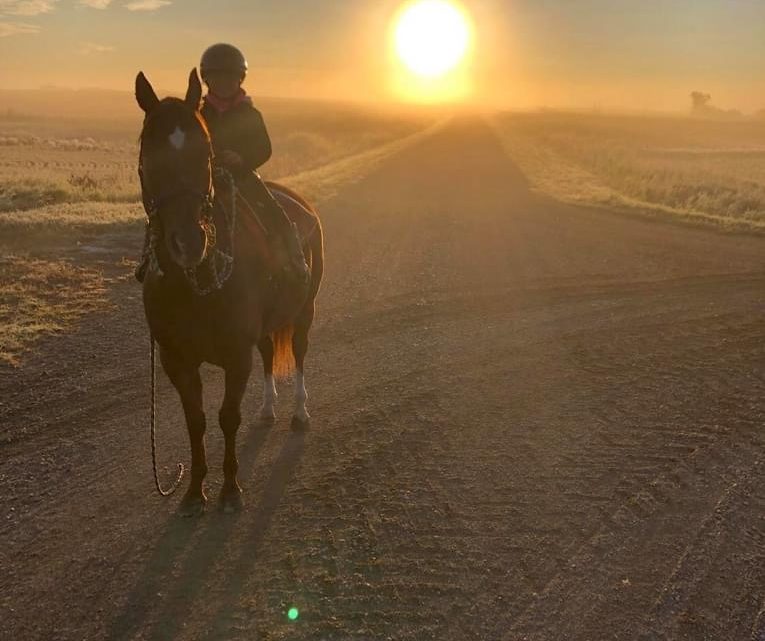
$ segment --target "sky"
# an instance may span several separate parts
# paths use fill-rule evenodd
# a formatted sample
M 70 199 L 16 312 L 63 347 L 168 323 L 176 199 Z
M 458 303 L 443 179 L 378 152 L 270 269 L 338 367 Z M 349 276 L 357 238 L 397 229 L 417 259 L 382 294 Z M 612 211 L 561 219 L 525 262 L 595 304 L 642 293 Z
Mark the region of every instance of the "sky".
M 373 101 L 400 100 L 407 97 L 395 91 L 396 62 L 390 52 L 390 23 L 403 1 L 389 0 L 0 0 L 0 78 L 4 89 L 50 86 L 70 88 L 97 87 L 130 91 L 137 71 L 142 69 L 157 87 L 178 92 L 206 45 L 225 40 L 241 46 L 248 58 L 251 70 L 247 86 L 251 93 L 272 96 Z M 474 34 L 472 52 L 463 72 L 469 79 L 469 90 L 462 98 L 473 104 L 520 108 L 554 107 L 672 111 L 688 110 L 691 90 L 710 92 L 714 106 L 751 112 L 765 108 L 765 0 L 463 0 L 460 4 L 472 18 Z

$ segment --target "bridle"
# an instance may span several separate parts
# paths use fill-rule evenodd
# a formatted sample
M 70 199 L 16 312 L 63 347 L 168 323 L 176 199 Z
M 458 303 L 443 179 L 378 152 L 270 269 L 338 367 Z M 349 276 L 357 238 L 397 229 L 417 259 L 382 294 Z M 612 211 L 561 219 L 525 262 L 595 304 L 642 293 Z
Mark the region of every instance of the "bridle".
M 202 204 L 201 226 L 206 236 L 206 255 L 199 267 L 182 270 L 187 281 L 196 295 L 205 296 L 222 288 L 231 276 L 234 264 L 234 231 L 237 210 L 236 206 L 238 191 L 234 178 L 228 170 L 218 167 L 212 169 L 207 191 L 203 192 L 182 181 L 177 186 L 158 195 L 150 195 L 145 187 L 142 161 L 143 152 L 142 143 L 138 170 L 142 193 L 143 205 L 148 218 L 144 248 L 144 258 L 148 264 L 148 270 L 154 272 L 160 277 L 165 276 L 157 257 L 157 251 L 163 237 L 163 229 L 159 211 L 170 202 L 179 198 L 189 198 Z M 228 234 L 228 253 L 218 246 L 218 234 L 213 215 L 217 206 L 223 211 L 223 218 Z M 231 206 L 227 209 L 216 199 L 215 188 L 216 179 L 227 184 L 231 195 Z M 206 285 L 200 284 L 200 276 L 207 271 Z M 207 160 L 212 161 L 212 151 Z

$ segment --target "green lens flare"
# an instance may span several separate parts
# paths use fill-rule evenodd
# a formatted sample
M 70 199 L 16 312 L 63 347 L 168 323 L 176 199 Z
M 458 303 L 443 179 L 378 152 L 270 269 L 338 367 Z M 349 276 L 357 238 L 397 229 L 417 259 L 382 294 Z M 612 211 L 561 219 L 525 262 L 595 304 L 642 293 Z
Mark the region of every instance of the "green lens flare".
M 299 612 L 297 608 L 293 607 L 288 610 L 287 616 L 288 615 L 289 620 L 293 621 L 297 620 L 299 616 Z

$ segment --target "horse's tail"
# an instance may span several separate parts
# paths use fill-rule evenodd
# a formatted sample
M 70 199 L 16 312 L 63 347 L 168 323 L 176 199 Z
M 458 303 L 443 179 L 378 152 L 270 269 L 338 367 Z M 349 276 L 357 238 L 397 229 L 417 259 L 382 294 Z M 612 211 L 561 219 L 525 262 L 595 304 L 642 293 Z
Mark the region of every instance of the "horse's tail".
M 294 328 L 291 324 L 272 333 L 272 339 L 274 347 L 273 366 L 273 373 L 276 379 L 281 380 L 285 379 L 295 371 L 296 365 L 293 352 L 292 343 Z

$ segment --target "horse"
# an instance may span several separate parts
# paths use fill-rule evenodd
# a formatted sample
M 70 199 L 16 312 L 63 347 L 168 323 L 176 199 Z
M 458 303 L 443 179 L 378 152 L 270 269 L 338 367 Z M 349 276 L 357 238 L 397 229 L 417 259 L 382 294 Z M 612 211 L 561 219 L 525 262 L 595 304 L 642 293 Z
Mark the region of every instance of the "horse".
M 292 424 L 294 430 L 308 427 L 304 365 L 324 263 L 323 232 L 318 213 L 306 200 L 286 187 L 272 182 L 267 184 L 300 231 L 301 243 L 309 270 L 308 282 L 291 281 L 279 273 L 280 258 L 277 244 L 269 243 L 268 232 L 253 208 L 242 197 L 231 174 L 215 167 L 210 134 L 199 109 L 203 90 L 195 68 L 190 72 L 185 99 L 169 97 L 160 100 L 142 71 L 135 78 L 135 98 L 145 115 L 140 138 L 139 167 L 143 202 L 149 219 L 147 227 L 149 266 L 143 285 L 144 311 L 152 338 L 158 347 L 162 367 L 180 396 L 191 445 L 191 481 L 178 509 L 185 517 L 203 513 L 207 500 L 204 487 L 207 466 L 204 435 L 206 427 L 199 367 L 208 362 L 225 371 L 225 394 L 219 413 L 219 423 L 225 438 L 224 479 L 219 501 L 224 512 L 238 511 L 242 504 L 242 491 L 237 477 L 236 435 L 241 422 L 241 404 L 253 366 L 253 346 L 257 346 L 263 361 L 264 391 L 260 419 L 267 421 L 275 419 L 276 378 L 295 373 L 295 406 Z

